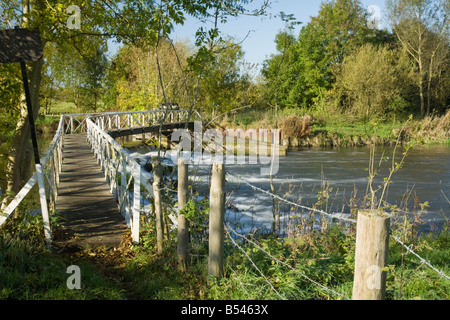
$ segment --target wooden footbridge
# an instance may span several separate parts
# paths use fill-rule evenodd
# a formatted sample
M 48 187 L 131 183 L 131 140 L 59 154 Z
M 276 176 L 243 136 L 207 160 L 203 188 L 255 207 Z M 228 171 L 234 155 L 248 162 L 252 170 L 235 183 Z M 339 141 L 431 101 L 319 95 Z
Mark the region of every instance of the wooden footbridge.
M 167 109 L 148 111 L 66 115 L 61 116 L 57 131 L 47 151 L 42 159 L 42 173 L 36 172 L 27 183 L 0 215 L 0 227 L 39 180 L 39 189 L 45 189 L 45 193 L 41 192 L 41 209 L 47 241 L 49 247 L 54 240 L 64 242 L 65 245 L 88 246 L 92 247 L 101 246 L 114 247 L 118 246 L 127 230 L 131 228 L 133 242 L 138 244 L 142 193 L 153 197 L 152 175 L 141 170 L 141 167 L 115 139 L 124 136 L 184 128 L 193 126 L 193 121 L 201 120 L 200 116 L 195 110 L 191 116 L 192 121 L 188 121 L 188 111 L 180 109 L 174 110 Z M 64 239 L 53 239 L 49 216 L 56 210 L 63 216 L 65 233 Z M 133 192 L 128 191 L 133 181 Z

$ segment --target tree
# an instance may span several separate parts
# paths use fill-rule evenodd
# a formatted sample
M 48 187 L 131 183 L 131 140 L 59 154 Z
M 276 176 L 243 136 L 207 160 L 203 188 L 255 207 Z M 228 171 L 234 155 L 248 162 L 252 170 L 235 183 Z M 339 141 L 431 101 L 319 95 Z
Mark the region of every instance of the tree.
M 221 44 L 223 49 L 218 51 L 212 55 L 212 59 L 205 65 L 203 75 L 203 80 L 200 86 L 200 93 L 201 101 L 198 105 L 199 109 L 210 115 L 214 108 L 214 114 L 229 112 L 231 110 L 242 106 L 243 101 L 242 96 L 240 98 L 240 93 L 246 90 L 249 85 L 249 82 L 245 74 L 240 74 L 240 65 L 242 64 L 244 54 L 240 45 L 234 44 L 230 39 Z
M 107 45 L 105 39 L 94 37 L 86 37 L 82 43 L 76 43 L 73 38 L 69 48 L 61 44 L 49 43 L 47 53 L 45 59 L 47 62 L 44 75 L 44 79 L 46 79 L 46 73 L 50 73 L 51 81 L 44 83 L 41 89 L 45 91 L 49 89 L 46 85 L 56 85 L 52 83 L 57 81 L 57 90 L 63 90 L 68 98 L 67 102 L 72 102 L 80 112 L 97 112 L 99 107 L 100 100 L 103 94 L 103 83 L 108 62 L 106 57 Z
M 340 69 L 336 74 L 336 78 L 335 91 L 338 92 L 343 103 L 344 108 L 349 109 L 353 115 L 364 118 L 366 122 L 370 118 L 379 118 L 385 115 L 389 107 L 399 95 L 400 91 L 397 86 L 396 71 L 391 58 L 392 54 L 384 47 L 378 48 L 370 44 L 365 44 L 355 54 L 346 57 Z
M 292 14 L 288 15 L 283 12 L 280 12 L 280 16 L 285 24 L 284 30 L 277 34 L 275 40 L 276 48 L 279 53 L 271 56 L 270 60 L 264 62 L 262 73 L 267 79 L 270 79 L 268 85 L 272 94 L 271 101 L 272 99 L 275 111 L 275 118 L 277 118 L 278 106 L 281 97 L 281 101 L 285 100 L 285 105 L 297 105 L 297 101 L 290 96 L 290 91 L 295 90 L 296 88 L 296 81 L 298 77 L 299 67 L 295 57 L 295 50 L 291 49 L 297 43 L 293 33 L 295 26 L 301 24 L 301 22 L 297 22 L 295 18 Z
M 431 104 L 431 100 L 432 82 L 435 76 L 439 73 L 440 69 L 437 62 L 438 56 L 441 60 L 445 55 L 440 50 L 448 50 L 448 26 L 449 28 L 448 16 L 450 12 L 448 0 L 388 0 L 387 5 L 391 25 L 392 29 L 399 41 L 415 62 L 418 70 L 416 84 L 419 90 L 420 100 L 420 112 L 422 116 L 430 112 Z M 425 92 L 427 89 L 428 101 L 427 106 L 425 103 Z
M 311 18 L 311 22 L 302 28 L 298 37 L 295 41 L 288 40 L 290 44 L 286 50 L 281 51 L 265 62 L 263 73 L 272 87 L 274 83 L 278 83 L 278 93 L 280 106 L 298 107 L 302 106 L 308 107 L 313 105 L 331 89 L 335 81 L 334 74 L 347 56 L 357 51 L 359 47 L 365 43 L 376 43 L 384 40 L 384 32 L 367 28 L 367 21 L 368 14 L 363 8 L 359 0 L 333 0 L 323 2 L 318 15 Z M 276 38 L 277 46 L 286 37 L 282 32 Z M 282 59 L 286 61 L 278 79 L 279 63 Z
M 6 168 L 8 156 L 11 152 L 10 148 L 11 142 L 14 136 L 15 124 L 20 115 L 20 94 L 22 85 L 19 66 L 12 64 L 0 64 L 0 146 L 0 187 L 3 191 L 7 190 Z
M 157 68 L 155 63 L 153 50 L 144 50 L 140 48 L 132 46 L 126 46 L 121 48 L 116 57 L 112 60 L 110 68 L 108 72 L 107 90 L 110 97 L 109 106 L 121 110 L 148 110 L 157 108 L 163 101 L 162 94 L 157 74 Z
M 4 0 L 0 5 L 2 15 L 0 19 L 0 27 L 4 29 L 19 25 L 32 29 L 39 28 L 43 42 L 45 55 L 45 46 L 49 43 L 55 43 L 58 47 L 66 49 L 70 52 L 75 51 L 74 44 L 81 44 L 86 37 L 114 38 L 120 42 L 144 45 L 150 43 L 154 43 L 163 36 L 170 34 L 175 24 L 183 24 L 186 15 L 191 15 L 199 19 L 206 19 L 212 16 L 211 11 L 226 22 L 226 16 L 244 14 L 258 14 L 267 7 L 268 1 L 264 0 L 259 11 L 253 12 L 245 8 L 253 1 L 249 0 L 232 1 L 228 0 L 217 0 L 213 1 L 201 0 L 162 0 L 158 2 L 151 0 L 136 1 L 132 0 L 126 0 L 115 3 L 111 1 L 96 1 L 74 0 L 69 4 L 78 6 L 82 12 L 82 21 L 79 29 L 68 28 L 68 19 L 71 13 L 66 11 L 66 7 L 57 0 L 24 0 L 22 4 L 12 0 Z M 11 145 L 6 172 L 8 183 L 7 192 L 18 192 L 30 175 L 29 170 L 32 153 L 26 147 L 30 139 L 26 108 L 22 104 L 22 111 L 16 123 L 14 137 L 11 141 Z M 43 60 L 28 64 L 30 73 L 30 88 L 35 117 L 39 109 L 39 94 L 42 77 L 42 70 Z M 211 34 L 217 34 L 218 30 L 214 30 Z

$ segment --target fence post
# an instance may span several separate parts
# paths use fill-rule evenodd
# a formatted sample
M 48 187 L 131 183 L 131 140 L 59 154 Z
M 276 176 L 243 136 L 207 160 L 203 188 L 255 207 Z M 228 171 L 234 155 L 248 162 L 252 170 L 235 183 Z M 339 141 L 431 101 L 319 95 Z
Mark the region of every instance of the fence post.
M 179 212 L 178 216 L 177 243 L 178 266 L 180 270 L 185 271 L 187 268 L 189 260 L 189 224 L 184 214 L 179 213 L 185 206 L 188 200 L 188 165 L 185 160 L 179 157 L 178 162 L 178 206 Z
M 225 176 L 224 165 L 221 163 L 214 163 L 212 167 L 212 174 L 210 194 L 210 205 L 209 238 L 208 274 L 210 278 L 212 276 L 221 277 L 223 274 L 224 250 L 224 224 L 225 202 Z
M 155 211 L 156 221 L 157 243 L 157 250 L 158 254 L 162 254 L 163 250 L 164 234 L 164 220 L 162 206 L 160 184 L 161 186 L 162 174 L 162 167 L 160 162 L 159 157 L 153 157 L 152 162 L 154 178 L 153 186 L 154 200 Z
M 384 300 L 386 287 L 386 271 L 382 270 L 387 266 L 389 241 L 390 223 L 390 216 L 386 213 L 379 210 L 363 210 L 358 212 L 356 241 L 354 283 L 353 286 L 353 300 Z

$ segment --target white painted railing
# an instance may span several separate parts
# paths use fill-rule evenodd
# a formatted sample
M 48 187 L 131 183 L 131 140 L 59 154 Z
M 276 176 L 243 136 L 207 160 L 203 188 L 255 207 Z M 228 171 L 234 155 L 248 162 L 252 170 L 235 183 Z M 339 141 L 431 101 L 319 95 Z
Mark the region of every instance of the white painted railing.
M 178 123 L 186 121 L 189 111 L 182 109 L 178 109 L 174 110 L 159 110 L 137 111 L 113 112 L 82 114 L 64 115 L 64 133 L 69 134 L 82 132 L 86 132 L 86 121 L 89 117 L 100 129 L 106 131 L 132 129 L 158 125 L 165 119 L 164 123 Z M 200 114 L 194 109 L 192 113 L 192 119 L 189 121 L 201 120 Z
M 63 115 L 60 119 L 59 125 L 55 135 L 46 152 L 41 159 L 40 164 L 36 166 L 37 170 L 9 204 L 1 211 L 4 211 L 0 215 L 0 227 L 4 224 L 7 219 L 24 199 L 36 183 L 39 182 L 39 192 L 41 199 L 41 213 L 43 217 L 45 234 L 48 247 L 51 242 L 51 232 L 48 208 L 49 206 L 52 213 L 55 209 L 55 203 L 57 195 L 57 190 L 59 183 L 63 157 L 62 155 L 63 141 L 63 127 L 64 119 Z
M 150 181 L 151 175 L 143 174 L 140 166 L 106 131 L 128 129 L 157 125 L 164 119 L 166 124 L 187 121 L 188 111 L 181 109 L 169 110 L 132 111 L 128 112 L 115 112 L 88 114 L 73 114 L 61 115 L 57 131 L 50 145 L 41 160 L 42 173 L 36 172 L 8 205 L 0 213 L 0 228 L 41 178 L 40 196 L 44 198 L 41 207 L 48 244 L 51 240 L 51 233 L 47 208 L 50 208 L 50 213 L 54 212 L 63 161 L 63 135 L 68 134 L 87 132 L 87 138 L 111 188 L 111 192 L 117 201 L 120 211 L 132 229 L 133 242 L 137 243 L 139 239 L 139 223 L 141 208 L 141 197 L 144 193 L 153 196 L 153 189 Z M 193 119 L 202 119 L 197 111 L 193 111 Z M 133 197 L 129 191 L 133 185 Z
M 89 118 L 86 121 L 87 137 L 95 156 L 105 175 L 106 180 L 110 186 L 110 190 L 117 201 L 120 211 L 131 228 L 133 243 L 139 243 L 139 223 L 140 219 L 142 191 L 153 198 L 153 189 L 150 181 L 151 175 L 144 175 L 139 164 L 131 157 L 128 152 L 119 145 L 116 141 Z M 133 194 L 129 193 L 132 187 Z

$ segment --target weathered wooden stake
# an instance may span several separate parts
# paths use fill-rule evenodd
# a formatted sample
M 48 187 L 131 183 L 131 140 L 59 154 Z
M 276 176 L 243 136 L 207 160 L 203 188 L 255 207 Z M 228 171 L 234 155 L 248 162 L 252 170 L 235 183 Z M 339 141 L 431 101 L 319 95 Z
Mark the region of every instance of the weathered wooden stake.
M 386 271 L 384 269 L 387 265 L 389 241 L 390 217 L 387 213 L 377 210 L 364 210 L 358 212 L 355 259 L 355 266 L 353 292 L 353 300 L 382 300 L 385 298 L 386 283 Z
M 160 188 L 162 177 L 162 167 L 160 162 L 159 157 L 153 157 L 152 162 L 154 178 L 153 186 L 154 200 L 155 211 L 156 221 L 157 243 L 157 250 L 158 254 L 162 254 L 164 245 L 164 221 L 162 205 Z
M 178 213 L 178 225 L 177 236 L 178 240 L 177 244 L 178 266 L 180 270 L 184 271 L 187 269 L 189 260 L 189 223 L 186 218 L 184 214 Z M 179 212 L 184 208 L 188 200 L 188 165 L 185 160 L 179 157 L 178 162 L 178 206 Z
M 212 176 L 210 194 L 209 241 L 208 274 L 209 276 L 220 277 L 223 275 L 224 249 L 224 224 L 225 202 L 225 176 L 224 165 L 220 163 L 214 163 L 212 167 Z

